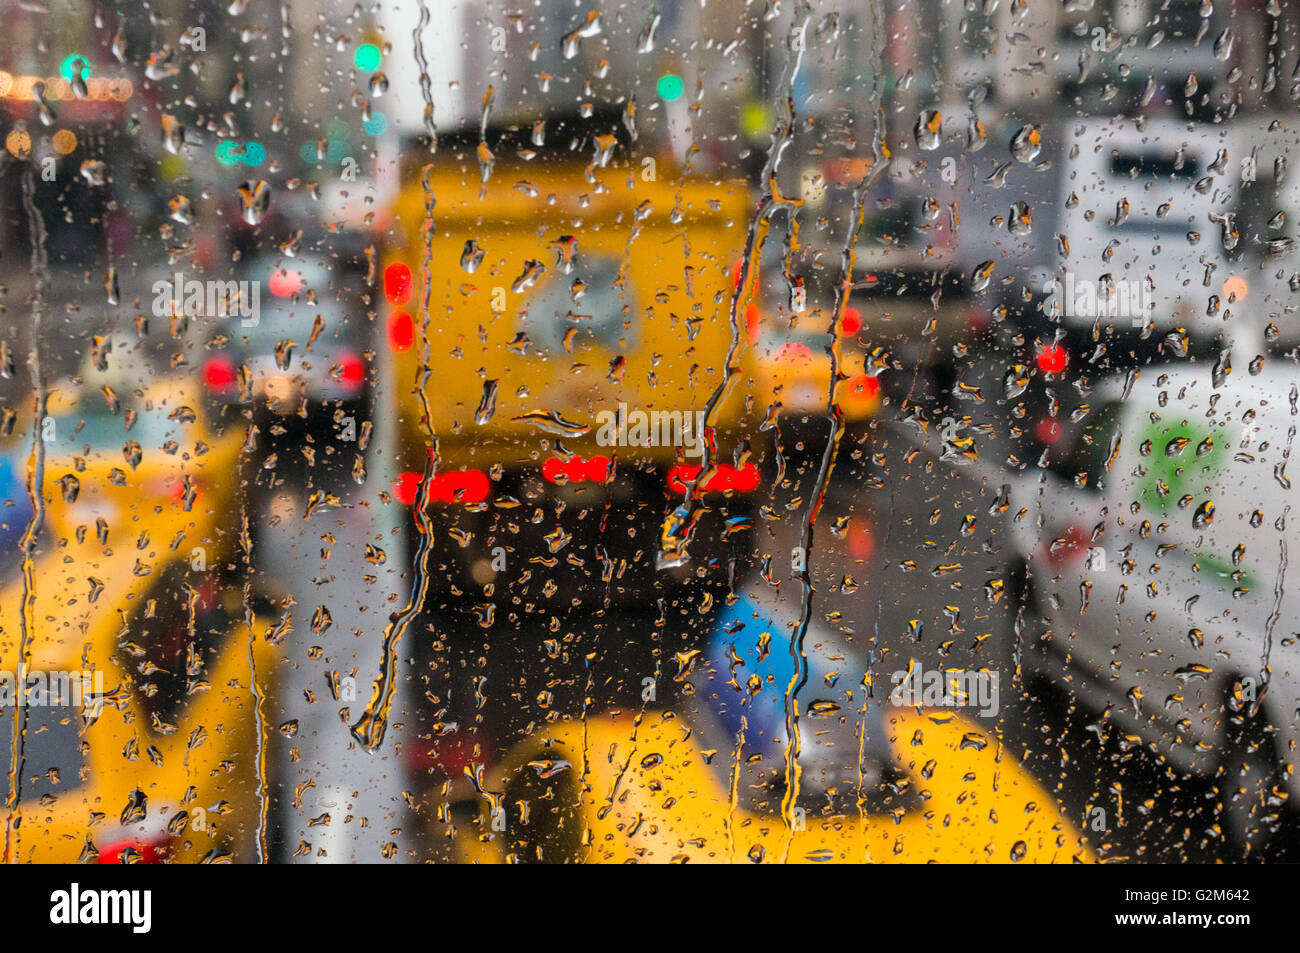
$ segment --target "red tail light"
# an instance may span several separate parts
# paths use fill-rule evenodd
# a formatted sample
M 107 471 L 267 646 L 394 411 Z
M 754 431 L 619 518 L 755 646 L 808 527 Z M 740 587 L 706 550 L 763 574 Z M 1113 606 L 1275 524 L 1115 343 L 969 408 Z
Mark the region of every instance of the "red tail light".
M 751 301 L 746 306 L 744 318 L 748 341 L 751 345 L 757 343 L 761 334 L 761 316 L 757 305 Z
M 237 371 L 232 361 L 223 357 L 215 357 L 210 359 L 203 365 L 202 372 L 204 386 L 210 391 L 218 393 L 233 390 L 237 384 Z
M 486 474 L 477 470 L 443 472 L 435 476 L 429 486 L 428 498 L 430 502 L 459 503 L 475 503 L 484 501 L 488 497 L 490 486 Z M 423 473 L 407 471 L 393 485 L 394 497 L 403 505 L 412 505 L 416 501 Z
M 386 299 L 392 304 L 400 306 L 405 305 L 412 295 L 412 274 L 410 269 L 406 264 L 398 262 L 388 265 L 384 273 L 384 283 Z
M 758 488 L 759 476 L 757 465 L 749 463 L 739 468 L 728 465 L 718 465 L 715 472 L 705 485 L 703 489 L 713 492 L 733 491 L 751 492 Z M 670 468 L 666 482 L 672 492 L 685 492 L 687 483 L 697 478 L 702 468 L 698 465 L 681 465 Z
M 394 312 L 389 316 L 387 328 L 388 343 L 394 351 L 403 352 L 409 349 L 413 345 L 415 336 L 413 320 L 409 313 L 400 310 Z
M 109 844 L 100 849 L 96 863 L 106 865 L 130 862 L 148 864 L 160 864 L 171 854 L 173 841 L 168 836 L 152 840 L 126 839 Z
M 423 474 L 411 471 L 405 471 L 393 485 L 393 493 L 396 500 L 403 505 L 412 505 L 415 501 Z
M 851 306 L 846 306 L 844 315 L 841 321 L 841 332 L 844 337 L 854 337 L 859 333 L 862 327 L 862 319 L 859 311 Z
M 549 458 L 542 466 L 542 475 L 548 482 L 557 483 L 564 479 L 568 482 L 591 482 L 604 483 L 608 479 L 610 464 L 610 460 L 603 456 L 596 456 L 589 459 L 575 456 L 567 460 L 556 457 Z

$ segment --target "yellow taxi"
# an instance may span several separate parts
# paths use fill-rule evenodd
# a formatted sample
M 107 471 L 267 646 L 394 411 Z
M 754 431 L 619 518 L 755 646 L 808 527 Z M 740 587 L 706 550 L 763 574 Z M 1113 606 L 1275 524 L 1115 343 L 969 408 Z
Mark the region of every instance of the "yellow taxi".
M 742 804 L 736 778 L 744 774 L 729 751 L 705 748 L 687 720 L 664 711 L 607 714 L 546 727 L 499 767 L 485 787 L 476 841 L 466 848 L 467 858 L 496 862 L 642 862 L 943 863 L 1094 862 L 1095 855 L 1074 826 L 1062 818 L 1053 798 L 990 732 L 954 713 L 897 709 L 886 718 L 886 737 L 900 775 L 891 781 L 896 801 L 873 811 L 860 804 L 823 811 L 796 809 L 788 823 L 777 810 L 759 811 Z
M 516 564 L 540 558 L 539 575 L 560 562 L 606 570 L 617 587 L 631 574 L 655 571 L 656 532 L 668 510 L 696 480 L 720 507 L 742 510 L 759 486 L 758 468 L 743 439 L 757 433 L 767 404 L 756 398 L 753 356 L 744 325 L 750 294 L 733 304 L 732 268 L 743 252 L 752 203 L 745 183 L 685 175 L 664 157 L 633 155 L 620 120 L 599 116 L 489 132 L 481 149 L 478 137 L 440 136 L 437 154 L 413 151 L 389 226 L 382 271 L 389 404 L 401 430 L 403 476 L 393 489 L 398 502 L 441 514 L 447 534 L 437 533 L 439 572 L 469 587 L 491 584 L 502 570 L 494 549 Z M 726 523 L 699 529 L 692 568 L 705 561 L 706 540 L 722 538 Z M 437 472 L 425 480 L 426 456 L 436 437 Z M 628 515 L 596 520 L 608 503 Z M 701 471 L 708 442 L 713 446 L 710 472 Z M 528 539 L 548 541 L 535 552 L 524 552 Z
M 882 697 L 879 673 L 856 680 L 849 673 L 870 671 L 850 633 L 819 624 L 808 625 L 803 642 L 807 680 L 787 698 L 797 675 L 788 640 L 798 628 L 800 597 L 748 583 L 727 598 L 705 643 L 675 653 L 677 696 L 670 706 L 649 704 L 657 695 L 655 679 L 646 679 L 646 711 L 609 711 L 579 719 L 558 717 L 535 730 L 483 779 L 471 772 L 480 816 L 461 846 L 467 857 L 507 862 L 947 862 L 1070 862 L 1095 860 L 1092 849 L 1051 795 L 1001 742 L 996 716 L 1001 706 L 996 670 L 941 672 L 940 682 L 967 686 L 940 693 L 908 693 L 903 676 L 921 676 L 921 665 L 891 676 L 895 688 Z
M 134 862 L 242 860 L 255 855 L 267 775 L 259 759 L 258 701 L 265 696 L 273 649 L 256 630 L 251 608 L 238 582 L 238 460 L 244 433 L 209 431 L 200 394 L 182 377 L 127 383 L 90 375 L 84 381 L 56 386 L 38 432 L 44 441 L 44 523 L 29 566 L 14 552 L 3 567 L 0 619 L 0 732 L 6 764 L 17 768 L 18 790 L 5 783 L 5 859 L 20 862 Z

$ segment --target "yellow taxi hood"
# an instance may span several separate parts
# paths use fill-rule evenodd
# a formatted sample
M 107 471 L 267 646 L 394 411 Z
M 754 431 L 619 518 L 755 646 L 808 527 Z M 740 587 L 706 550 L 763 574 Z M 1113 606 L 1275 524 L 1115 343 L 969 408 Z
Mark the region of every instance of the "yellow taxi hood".
M 792 831 L 781 817 L 755 814 L 736 806 L 711 762 L 728 757 L 726 751 L 704 752 L 685 721 L 665 714 L 598 716 L 584 724 L 571 722 L 541 731 L 499 768 L 486 803 L 489 823 L 493 808 L 513 820 L 522 808 L 511 801 L 510 782 L 523 776 L 553 780 L 553 792 L 567 786 L 577 803 L 576 821 L 582 829 L 576 859 L 591 862 L 947 862 L 1092 862 L 1096 858 L 1077 829 L 1063 818 L 1053 798 L 1001 743 L 996 735 L 956 715 L 899 708 L 885 713 L 886 732 L 895 763 L 921 795 L 923 807 L 886 814 L 803 815 Z M 484 837 L 484 855 L 499 860 L 522 848 L 506 832 Z

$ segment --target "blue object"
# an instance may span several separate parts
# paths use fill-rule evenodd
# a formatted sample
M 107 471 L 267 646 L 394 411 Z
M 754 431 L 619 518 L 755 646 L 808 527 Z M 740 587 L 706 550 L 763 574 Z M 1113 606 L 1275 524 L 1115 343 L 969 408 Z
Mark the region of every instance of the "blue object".
M 8 564 L 10 556 L 17 554 L 19 544 L 33 515 L 33 510 L 27 490 L 24 469 L 11 457 L 0 457 L 0 564 Z M 13 506 L 6 505 L 8 501 L 13 501 Z

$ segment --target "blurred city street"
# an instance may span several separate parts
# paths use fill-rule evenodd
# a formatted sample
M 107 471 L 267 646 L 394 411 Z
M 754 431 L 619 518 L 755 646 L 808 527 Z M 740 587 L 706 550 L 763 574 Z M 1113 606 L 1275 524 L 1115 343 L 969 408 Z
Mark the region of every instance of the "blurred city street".
M 636 862 L 1249 863 L 1300 857 L 1300 667 L 1291 458 L 1300 417 L 1300 250 L 1296 246 L 1300 7 L 1240 0 L 798 2 L 661 0 L 654 4 L 432 0 L 119 4 L 6 2 L 0 65 L 0 724 L 6 862 L 375 864 Z

